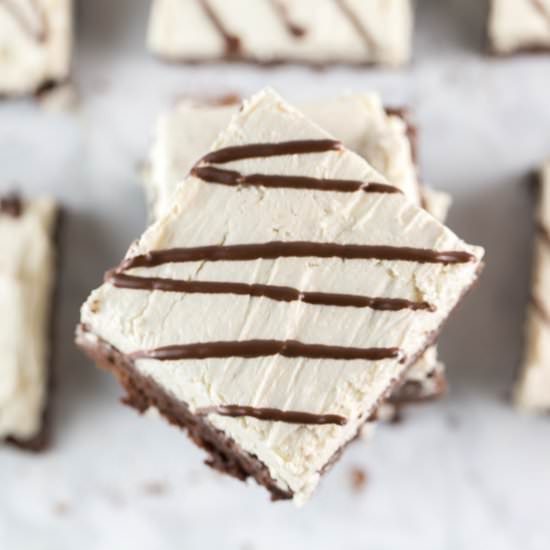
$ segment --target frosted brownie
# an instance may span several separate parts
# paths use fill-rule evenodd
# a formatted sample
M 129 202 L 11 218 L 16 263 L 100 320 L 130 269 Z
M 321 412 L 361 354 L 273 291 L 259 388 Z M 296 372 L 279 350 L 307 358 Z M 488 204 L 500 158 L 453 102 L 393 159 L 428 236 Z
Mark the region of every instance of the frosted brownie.
M 504 55 L 527 51 L 550 50 L 550 0 L 491 0 L 488 30 L 491 49 L 494 53 Z
M 426 209 L 441 221 L 445 220 L 450 201 L 448 195 L 423 188 L 419 185 L 415 160 L 416 128 L 408 121 L 404 110 L 386 110 L 377 94 L 362 93 L 304 103 L 301 108 L 305 114 L 339 140 L 347 147 L 363 157 L 376 169 L 417 204 L 423 204 Z M 198 158 L 211 147 L 220 131 L 230 122 L 232 116 L 237 112 L 240 103 L 236 97 L 233 101 L 222 100 L 208 104 L 185 99 L 172 111 L 160 117 L 157 124 L 155 141 L 150 155 L 149 170 L 145 179 L 145 186 L 151 213 L 151 219 L 157 219 L 169 208 L 177 185 L 189 172 Z M 443 365 L 438 361 L 436 349 L 432 349 L 423 356 L 409 373 L 402 389 L 397 390 L 393 396 L 394 402 L 413 402 L 415 394 L 421 401 L 441 396 L 447 388 Z
M 172 207 L 131 246 L 122 264 L 107 274 L 105 283 L 93 292 L 83 307 L 77 341 L 102 366 L 113 371 L 128 392 L 127 402 L 142 410 L 154 406 L 173 423 L 187 428 L 194 440 L 212 455 L 211 465 L 243 479 L 252 476 L 279 498 L 292 498 L 300 504 L 312 494 L 323 473 L 434 340 L 445 320 L 477 278 L 484 250 L 467 244 L 391 185 L 362 158 L 353 153 L 271 91 L 265 91 L 248 100 L 175 193 Z
M 550 412 L 550 256 L 550 162 L 548 162 L 540 174 L 540 187 L 538 191 L 537 232 L 535 244 L 535 256 L 533 272 L 532 298 L 528 310 L 526 351 L 524 362 L 516 390 L 516 404 L 522 409 L 529 412 Z
M 72 0 L 0 0 L 0 96 L 30 94 L 34 93 L 46 87 L 66 80 L 69 76 L 72 47 Z
M 0 200 L 0 238 L 2 253 L 0 257 L 0 308 L 9 321 L 4 323 L 0 335 L 0 346 L 3 351 L 0 363 L 0 438 L 30 450 L 41 450 L 47 442 L 46 421 L 51 370 L 51 349 L 52 339 L 51 318 L 55 276 L 55 236 L 58 218 L 56 205 L 49 199 L 23 201 L 16 197 L 6 197 Z
M 411 54 L 413 15 L 411 0 L 301 0 L 297 2 L 290 0 L 153 0 L 148 36 L 148 47 L 157 55 L 168 60 L 185 62 L 244 61 L 266 64 L 281 62 L 296 62 L 320 66 L 334 63 L 400 65 L 409 61 Z

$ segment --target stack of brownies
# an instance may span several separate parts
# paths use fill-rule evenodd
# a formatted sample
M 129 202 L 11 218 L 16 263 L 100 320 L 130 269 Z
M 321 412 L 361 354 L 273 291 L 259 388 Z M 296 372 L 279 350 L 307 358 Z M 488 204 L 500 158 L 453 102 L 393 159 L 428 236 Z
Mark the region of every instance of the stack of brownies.
M 160 121 L 147 181 L 153 223 L 83 305 L 77 342 L 99 365 L 112 371 L 127 391 L 126 402 L 141 411 L 156 409 L 172 423 L 186 429 L 193 440 L 210 454 L 210 466 L 241 479 L 253 477 L 276 497 L 305 502 L 327 470 L 367 424 L 393 403 L 438 396 L 445 387 L 443 371 L 433 347 L 444 322 L 479 276 L 484 250 L 464 243 L 437 219 L 445 217 L 449 198 L 419 185 L 414 157 L 414 131 L 403 112 L 384 109 L 376 95 L 361 95 L 307 103 L 296 109 L 271 90 L 265 90 L 240 104 L 224 101 L 207 105 L 186 101 Z

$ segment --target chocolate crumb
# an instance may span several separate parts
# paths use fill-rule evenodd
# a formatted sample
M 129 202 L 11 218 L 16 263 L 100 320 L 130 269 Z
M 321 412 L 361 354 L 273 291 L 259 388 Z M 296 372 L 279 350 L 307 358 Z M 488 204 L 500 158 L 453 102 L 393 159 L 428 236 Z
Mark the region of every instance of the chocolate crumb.
M 356 467 L 351 470 L 351 475 L 352 489 L 356 492 L 360 492 L 364 490 L 368 481 L 368 477 L 366 472 L 362 469 Z
M 70 507 L 68 503 L 63 501 L 61 501 L 54 504 L 52 509 L 54 514 L 60 516 L 67 516 L 70 512 Z
M 149 496 L 161 496 L 167 493 L 168 487 L 164 482 L 160 481 L 150 481 L 143 484 L 142 488 L 144 493 Z

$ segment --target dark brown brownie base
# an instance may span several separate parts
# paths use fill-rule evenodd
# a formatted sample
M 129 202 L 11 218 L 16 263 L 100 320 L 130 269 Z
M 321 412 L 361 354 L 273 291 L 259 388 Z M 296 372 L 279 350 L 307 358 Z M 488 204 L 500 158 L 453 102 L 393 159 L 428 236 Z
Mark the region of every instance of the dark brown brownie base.
M 217 65 L 239 65 L 259 68 L 264 69 L 292 66 L 308 68 L 315 71 L 324 71 L 336 67 L 344 67 L 357 70 L 372 69 L 379 68 L 396 72 L 406 67 L 411 66 L 413 60 L 397 65 L 391 65 L 372 61 L 356 62 L 350 61 L 343 59 L 328 59 L 321 62 L 315 62 L 305 59 L 295 59 L 291 60 L 282 58 L 273 59 L 269 61 L 265 61 L 253 58 L 233 56 L 222 56 L 211 58 L 199 58 L 166 56 L 153 51 L 152 56 L 159 61 L 168 65 L 208 66 Z
M 55 274 L 54 287 L 50 304 L 50 332 L 49 339 L 50 343 L 48 363 L 47 382 L 47 390 L 45 406 L 42 417 L 42 424 L 40 430 L 36 435 L 29 439 L 23 439 L 12 437 L 5 438 L 5 442 L 27 452 L 39 453 L 47 450 L 51 442 L 51 421 L 55 378 L 56 348 L 55 344 L 56 338 L 56 305 L 59 292 L 58 278 Z M 60 272 L 60 268 L 61 256 L 60 251 L 61 231 L 63 223 L 63 214 L 62 210 L 58 208 L 53 238 L 55 244 L 56 254 L 56 274 Z
M 186 431 L 195 444 L 210 454 L 205 463 L 212 468 L 243 481 L 252 476 L 258 483 L 268 489 L 273 500 L 292 499 L 292 493 L 280 489 L 270 475 L 266 467 L 254 456 L 243 452 L 236 443 L 210 424 L 206 418 L 194 416 L 184 403 L 173 398 L 149 378 L 139 374 L 126 356 L 105 342 L 91 343 L 87 340 L 85 330 L 81 327 L 77 334 L 77 343 L 98 366 L 114 374 L 126 392 L 123 403 L 143 413 L 150 407 L 154 407 L 172 424 Z

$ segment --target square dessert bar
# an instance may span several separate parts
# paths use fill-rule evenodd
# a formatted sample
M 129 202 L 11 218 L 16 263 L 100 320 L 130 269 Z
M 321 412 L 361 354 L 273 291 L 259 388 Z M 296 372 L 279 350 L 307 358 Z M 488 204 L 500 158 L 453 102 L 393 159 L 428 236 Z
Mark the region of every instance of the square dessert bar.
M 0 335 L 0 342 L 3 352 L 0 362 L 0 439 L 7 440 L 29 450 L 42 450 L 47 443 L 46 414 L 48 408 L 52 361 L 52 302 L 55 286 L 56 233 L 58 218 L 57 208 L 50 199 L 23 201 L 16 197 L 7 197 L 0 200 L 0 240 L 2 244 L 2 254 L 0 258 L 0 309 L 9 321 L 3 323 Z
M 550 412 L 550 161 L 541 172 L 538 194 L 538 207 L 536 219 L 536 234 L 532 292 L 531 301 L 528 309 L 527 330 L 527 338 L 524 362 L 516 390 L 516 404 L 522 409 L 529 412 Z
M 66 80 L 69 76 L 72 51 L 72 0 L 0 0 L 0 96 L 30 94 L 37 92 L 49 86 Z
M 302 111 L 351 150 L 364 157 L 372 166 L 406 194 L 416 204 L 421 204 L 433 215 L 441 221 L 445 220 L 450 202 L 449 195 L 419 186 L 414 152 L 416 148 L 416 128 L 407 120 L 406 111 L 402 109 L 385 110 L 378 94 L 364 93 L 308 102 L 300 106 Z M 222 98 L 219 102 L 202 103 L 191 100 L 182 100 L 175 109 L 158 118 L 155 141 L 150 156 L 149 170 L 144 181 L 152 219 L 158 219 L 171 205 L 177 185 L 189 173 L 197 159 L 210 149 L 219 133 L 228 124 L 240 105 L 238 98 L 227 100 Z M 434 347 L 423 356 L 408 374 L 402 388 L 397 389 L 392 397 L 393 404 L 434 399 L 441 396 L 447 389 L 443 365 L 437 360 L 437 353 Z M 386 416 L 390 407 L 386 405 Z
M 522 52 L 550 51 L 550 0 L 491 0 L 488 29 L 490 46 L 494 53 L 504 55 Z
M 104 284 L 92 293 L 82 309 L 77 341 L 101 366 L 112 370 L 129 393 L 126 401 L 142 411 L 154 406 L 174 424 L 187 428 L 194 440 L 212 455 L 211 465 L 242 479 L 252 476 L 279 498 L 292 498 L 300 504 L 312 494 L 321 476 L 434 341 L 448 316 L 477 278 L 484 250 L 468 245 L 376 172 L 369 164 L 268 89 L 246 102 L 175 192 L 171 208 L 132 245 L 122 263 L 107 274 Z
M 185 62 L 244 61 L 265 64 L 284 62 L 297 62 L 319 66 L 336 63 L 353 64 L 379 64 L 397 66 L 408 62 L 411 54 L 413 15 L 411 0 L 153 0 L 148 37 L 149 48 L 157 55 L 167 60 Z

